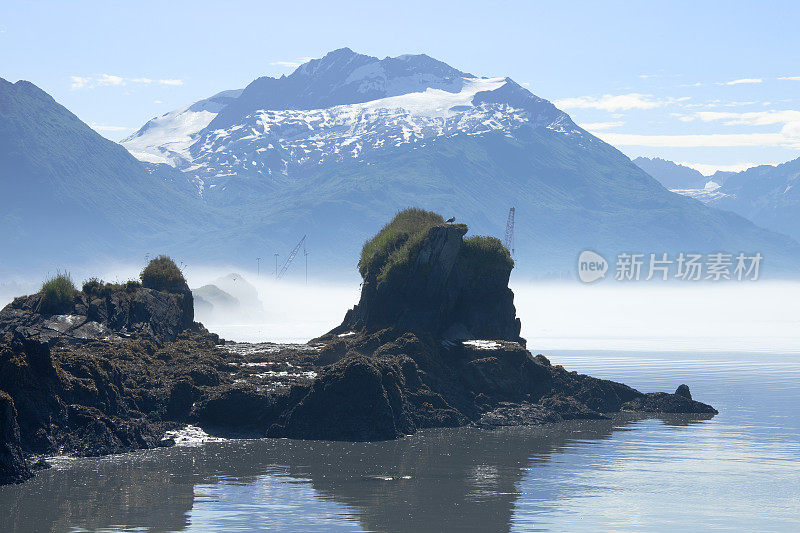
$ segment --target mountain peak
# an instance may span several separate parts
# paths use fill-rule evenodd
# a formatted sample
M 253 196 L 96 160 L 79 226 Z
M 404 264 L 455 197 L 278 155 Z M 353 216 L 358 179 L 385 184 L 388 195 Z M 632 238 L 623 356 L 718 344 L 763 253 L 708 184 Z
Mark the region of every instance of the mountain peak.
M 471 74 L 463 72 L 426 55 L 407 55 L 394 58 L 388 57 L 383 59 L 358 53 L 346 47 L 329 52 L 319 59 L 313 59 L 301 65 L 289 76 L 278 78 L 262 77 L 255 80 L 245 88 L 240 97 L 222 110 L 209 126 L 212 130 L 228 128 L 260 110 L 302 110 L 321 109 L 341 105 L 355 104 L 388 97 L 424 91 L 429 88 L 442 90 L 453 93 L 460 91 L 466 78 L 476 78 Z
M 331 70 L 337 71 L 350 70 L 364 64 L 370 63 L 378 60 L 377 58 L 357 53 L 349 48 L 345 47 L 330 51 L 321 58 L 311 60 L 299 66 L 289 77 L 302 76 L 315 76 Z
M 301 65 L 291 75 L 279 78 L 263 77 L 252 82 L 238 96 L 222 99 L 214 97 L 156 119 L 122 143 L 143 160 L 170 162 L 176 166 L 199 165 L 205 177 L 226 176 L 234 170 L 248 174 L 285 175 L 296 170 L 285 163 L 292 157 L 280 151 L 304 151 L 303 164 L 318 165 L 337 157 L 360 157 L 363 151 L 380 150 L 393 146 L 417 145 L 431 139 L 464 133 L 472 135 L 501 130 L 508 134 L 523 126 L 548 128 L 557 133 L 583 135 L 566 114 L 508 78 L 479 78 L 424 54 L 409 54 L 381 59 L 341 48 Z M 229 162 L 227 149 L 220 152 L 216 143 L 236 142 L 238 138 L 257 152 L 255 159 L 249 155 Z M 165 143 L 163 131 L 168 133 L 169 142 Z

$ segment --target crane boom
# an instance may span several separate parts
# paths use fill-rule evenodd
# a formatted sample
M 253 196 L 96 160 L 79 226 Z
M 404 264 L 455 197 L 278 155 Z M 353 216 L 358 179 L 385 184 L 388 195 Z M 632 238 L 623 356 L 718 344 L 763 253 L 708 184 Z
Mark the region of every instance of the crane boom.
M 303 244 L 306 238 L 306 235 L 304 235 L 298 244 L 294 248 L 281 268 L 278 274 L 276 279 L 281 279 L 296 256 L 299 250 Z
M 514 234 L 515 212 L 515 208 L 511 207 L 509 211 L 507 222 L 504 242 L 504 246 L 509 250 L 512 256 L 514 255 Z

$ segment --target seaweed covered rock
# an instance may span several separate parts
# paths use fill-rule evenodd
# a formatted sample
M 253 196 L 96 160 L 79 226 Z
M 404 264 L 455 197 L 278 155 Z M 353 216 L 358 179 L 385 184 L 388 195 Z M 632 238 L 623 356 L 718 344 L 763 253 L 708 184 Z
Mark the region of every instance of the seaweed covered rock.
M 348 331 L 366 332 L 391 327 L 398 330 L 429 334 L 437 339 L 448 342 L 470 339 L 500 339 L 524 343 L 520 336 L 520 325 L 513 302 L 513 292 L 507 287 L 514 260 L 498 239 L 491 237 L 463 238 L 469 229 L 463 224 L 445 225 L 441 216 L 421 209 L 408 209 L 401 212 L 374 237 L 364 245 L 359 267 L 363 282 L 359 304 L 348 312 L 342 324 L 331 333 L 338 334 Z
M 453 427 L 467 424 L 469 420 L 426 384 L 422 372 L 414 359 L 403 354 L 386 353 L 371 357 L 354 353 L 325 369 L 295 405 L 290 408 L 276 425 L 270 428 L 269 435 L 282 437 L 323 440 L 371 441 L 392 439 L 411 434 L 424 427 Z
M 0 485 L 11 483 L 18 483 L 24 481 L 32 476 L 29 467 L 24 458 L 21 447 L 19 429 L 17 421 L 17 412 L 12 398 L 5 392 L 0 389 Z

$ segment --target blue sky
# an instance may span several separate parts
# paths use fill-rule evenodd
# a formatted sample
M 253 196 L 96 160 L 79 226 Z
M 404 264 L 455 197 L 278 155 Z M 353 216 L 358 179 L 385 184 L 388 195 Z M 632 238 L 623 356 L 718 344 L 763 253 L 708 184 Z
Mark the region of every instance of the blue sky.
M 463 70 L 486 76 L 509 76 L 568 112 L 577 122 L 631 156 L 659 156 L 691 164 L 704 171 L 786 161 L 800 156 L 800 31 L 800 2 L 649 1 L 645 2 L 539 2 L 535 1 L 439 2 L 413 0 L 402 2 L 183 2 L 6 1 L 0 8 L 0 76 L 13 81 L 24 79 L 34 82 L 107 137 L 118 140 L 130 134 L 148 119 L 226 89 L 241 88 L 258 76 L 288 74 L 298 62 L 343 46 L 378 57 L 424 52 Z

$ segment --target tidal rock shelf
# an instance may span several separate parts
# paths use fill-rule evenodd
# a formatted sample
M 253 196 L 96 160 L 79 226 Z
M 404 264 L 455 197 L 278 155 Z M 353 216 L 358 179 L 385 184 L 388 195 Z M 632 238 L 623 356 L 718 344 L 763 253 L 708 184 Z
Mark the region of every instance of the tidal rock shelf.
M 496 238 L 465 238 L 466 226 L 444 224 L 438 215 L 413 209 L 400 214 L 366 245 L 359 266 L 364 279 L 360 301 L 336 329 L 304 345 L 226 342 L 193 320 L 192 296 L 185 283 L 168 286 L 108 286 L 96 292 L 76 291 L 58 310 L 42 304 L 43 294 L 17 298 L 0 312 L 0 484 L 28 480 L 44 455 L 94 456 L 174 444 L 195 434 L 219 437 L 285 437 L 297 439 L 364 441 L 394 439 L 433 427 L 535 425 L 570 420 L 607 418 L 621 412 L 716 414 L 715 408 L 692 399 L 688 387 L 681 385 L 675 393 L 643 393 L 625 385 L 571 372 L 526 349 L 508 283 L 513 261 Z

